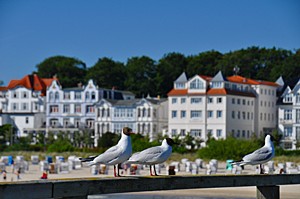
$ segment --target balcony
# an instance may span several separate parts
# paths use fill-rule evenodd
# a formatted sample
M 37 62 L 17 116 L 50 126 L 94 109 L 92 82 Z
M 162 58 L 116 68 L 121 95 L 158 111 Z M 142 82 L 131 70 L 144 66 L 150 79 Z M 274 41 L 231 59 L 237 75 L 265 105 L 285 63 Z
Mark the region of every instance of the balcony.
M 293 124 L 293 120 L 287 120 L 280 118 L 279 120 L 279 124 L 288 125 L 292 125 Z

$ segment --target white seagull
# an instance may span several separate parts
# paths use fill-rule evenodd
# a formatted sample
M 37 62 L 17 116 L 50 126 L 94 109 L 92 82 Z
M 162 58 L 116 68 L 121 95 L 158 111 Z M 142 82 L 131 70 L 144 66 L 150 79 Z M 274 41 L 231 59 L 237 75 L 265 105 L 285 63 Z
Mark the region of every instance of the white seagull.
M 271 160 L 275 155 L 275 151 L 273 143 L 273 136 L 269 135 L 266 135 L 265 140 L 265 144 L 264 146 L 245 156 L 243 158 L 241 161 L 233 162 L 232 165 L 236 165 L 240 166 L 247 165 L 255 165 L 259 164 L 260 166 L 260 174 L 263 174 L 262 164 L 263 164 Z
M 161 146 L 157 146 L 146 149 L 140 152 L 134 153 L 129 159 L 126 163 L 135 164 L 151 165 L 150 166 L 150 175 L 153 176 L 153 175 L 157 176 L 156 170 L 155 168 L 155 164 L 159 164 L 164 162 L 168 159 L 172 152 L 172 145 L 177 144 L 170 138 L 165 138 L 162 143 Z M 151 166 L 153 166 L 154 170 L 154 175 L 152 172 Z
M 116 177 L 120 177 L 119 172 L 119 168 L 120 164 L 128 160 L 132 153 L 132 147 L 130 135 L 133 133 L 131 128 L 125 127 L 124 126 L 121 136 L 121 138 L 118 143 L 114 146 L 110 148 L 103 153 L 97 156 L 94 156 L 86 158 L 81 158 L 79 159 L 83 162 L 88 162 L 89 167 L 90 166 L 98 164 L 113 165 L 114 165 L 114 176 Z M 116 166 L 117 164 L 117 169 L 118 171 L 116 173 Z

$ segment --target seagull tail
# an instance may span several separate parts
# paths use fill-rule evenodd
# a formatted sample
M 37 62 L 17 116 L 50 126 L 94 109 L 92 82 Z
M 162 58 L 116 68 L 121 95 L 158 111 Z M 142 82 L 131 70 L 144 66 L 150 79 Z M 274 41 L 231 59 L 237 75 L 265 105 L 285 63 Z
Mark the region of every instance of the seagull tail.
M 89 156 L 91 157 L 84 158 L 80 158 L 78 159 L 82 162 L 89 162 L 94 160 L 97 156 Z
M 241 160 L 239 161 L 235 161 L 231 162 L 232 165 L 241 166 L 245 165 L 243 164 L 245 163 Z

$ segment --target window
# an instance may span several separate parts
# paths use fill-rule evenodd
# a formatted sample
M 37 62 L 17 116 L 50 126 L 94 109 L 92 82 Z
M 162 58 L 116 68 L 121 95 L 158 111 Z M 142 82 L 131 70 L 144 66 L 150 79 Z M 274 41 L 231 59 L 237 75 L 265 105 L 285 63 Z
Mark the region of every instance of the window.
M 58 105 L 53 105 L 51 106 L 50 107 L 50 113 L 58 113 L 59 112 L 59 108 Z
M 93 105 L 87 105 L 86 108 L 86 113 L 94 113 L 95 112 L 94 107 Z
M 232 104 L 235 104 L 235 98 L 232 98 Z
M 70 105 L 63 105 L 63 113 L 69 113 L 70 111 Z
M 176 83 L 175 86 L 177 89 L 184 89 L 185 88 L 185 84 L 183 83 Z
M 212 97 L 208 97 L 208 103 L 213 103 L 213 98 Z
M 191 111 L 191 118 L 201 118 L 202 116 L 202 111 Z
M 85 96 L 86 100 L 90 99 L 90 95 L 89 92 L 86 92 Z
M 218 98 L 217 99 L 217 103 L 222 103 L 222 98 L 220 97 Z
M 91 95 L 91 99 L 94 100 L 96 99 L 96 95 L 94 91 L 93 91 Z
M 22 110 L 28 110 L 28 103 L 22 103 Z
M 300 103 L 300 94 L 298 92 L 296 95 L 296 103 Z
M 63 126 L 65 127 L 69 127 L 70 122 L 69 119 L 63 119 Z
M 176 118 L 177 116 L 177 111 L 172 111 L 172 118 Z
M 185 118 L 186 116 L 186 111 L 181 111 L 181 118 Z
M 190 132 L 191 136 L 196 137 L 201 137 L 201 131 L 202 133 L 201 129 L 191 129 Z
M 18 94 L 15 90 L 12 94 L 12 98 L 18 98 Z
M 290 109 L 285 109 L 284 112 L 284 120 L 292 120 L 292 110 Z
M 292 127 L 285 127 L 284 130 L 284 136 L 287 137 L 292 137 Z
M 23 91 L 22 94 L 23 99 L 24 98 L 28 98 L 28 94 L 27 91 Z
M 240 104 L 240 99 L 237 99 L 237 104 Z
M 59 93 L 57 91 L 55 94 L 55 100 L 59 100 Z
M 177 98 L 172 98 L 172 104 L 173 104 L 177 103 Z
M 173 137 L 177 136 L 177 130 L 176 129 L 172 129 L 171 132 L 171 136 Z
M 29 118 L 27 117 L 25 117 L 25 123 L 28 124 L 29 122 Z
M 222 135 L 222 130 L 221 129 L 217 129 L 217 137 L 221 137 Z
M 222 111 L 221 110 L 217 110 L 217 118 L 221 118 L 222 116 Z
M 64 99 L 66 100 L 70 100 L 70 92 L 64 92 Z
M 81 104 L 75 104 L 75 113 L 81 113 Z
M 207 112 L 207 116 L 208 118 L 212 118 L 213 116 L 213 111 L 212 110 L 208 110 Z
M 222 82 L 212 82 L 212 88 L 222 88 Z
M 244 105 L 246 105 L 246 100 L 244 98 L 242 101 L 243 106 Z
M 232 111 L 232 119 L 235 119 L 235 111 Z
M 296 123 L 300 123 L 300 109 L 296 109 Z
M 288 94 L 284 97 L 283 102 L 290 103 L 292 102 L 292 94 Z
M 198 104 L 202 102 L 202 98 L 191 98 L 191 104 Z
M 180 136 L 186 136 L 185 129 L 181 129 L 180 132 Z
M 203 89 L 204 87 L 203 82 L 198 79 L 193 80 L 190 84 L 190 89 Z
M 181 98 L 181 104 L 182 104 L 186 103 L 186 98 Z
M 53 92 L 50 92 L 49 95 L 49 99 L 50 101 L 53 100 Z
M 208 137 L 213 135 L 213 130 L 211 129 L 207 129 L 207 133 Z
M 77 100 L 81 99 L 81 92 L 75 92 L 75 100 Z
M 246 117 L 246 114 L 243 110 L 242 115 L 242 119 L 244 119 L 245 121 Z

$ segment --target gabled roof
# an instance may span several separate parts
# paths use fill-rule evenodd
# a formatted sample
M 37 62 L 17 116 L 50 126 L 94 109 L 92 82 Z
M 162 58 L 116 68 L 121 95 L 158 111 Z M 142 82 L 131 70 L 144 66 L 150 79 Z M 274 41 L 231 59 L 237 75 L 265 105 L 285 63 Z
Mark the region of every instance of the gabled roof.
M 185 72 L 183 72 L 175 81 L 175 83 L 187 82 L 187 78 Z
M 52 81 L 57 80 L 56 78 L 41 78 L 37 76 L 39 75 L 34 74 L 32 75 L 27 75 L 21 79 L 19 80 L 11 80 L 8 85 L 7 88 L 8 89 L 13 89 L 17 87 L 24 87 L 31 90 L 37 91 L 41 91 L 42 93 L 42 95 L 46 95 L 46 91 L 47 87 L 51 85 Z
M 227 80 L 223 75 L 221 71 L 219 71 L 211 80 L 211 82 L 214 82 L 227 81 Z

